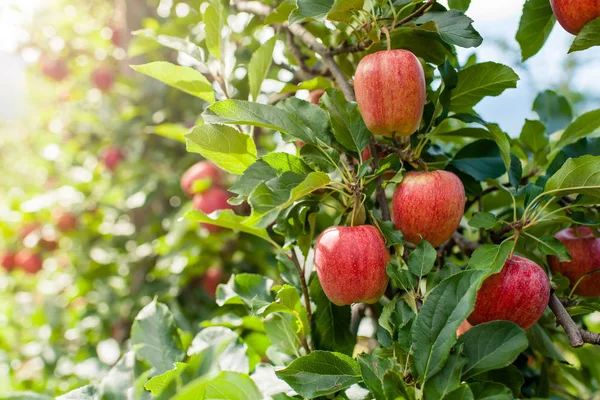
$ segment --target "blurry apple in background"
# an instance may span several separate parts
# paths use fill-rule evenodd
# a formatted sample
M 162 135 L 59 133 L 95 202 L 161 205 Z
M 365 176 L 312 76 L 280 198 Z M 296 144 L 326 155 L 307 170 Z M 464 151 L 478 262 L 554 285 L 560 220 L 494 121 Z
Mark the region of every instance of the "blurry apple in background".
M 311 90 L 308 97 L 308 101 L 316 105 L 320 105 L 320 98 L 325 94 L 325 90 L 321 89 Z
M 207 179 L 211 181 L 211 186 L 221 186 L 223 177 L 223 173 L 220 168 L 210 161 L 201 161 L 190 167 L 182 176 L 180 182 L 181 188 L 186 196 L 190 197 L 194 196 L 193 189 L 194 182 Z
M 458 176 L 448 171 L 438 170 L 431 172 L 410 172 L 404 175 L 402 182 L 396 187 L 392 201 L 392 218 L 397 229 L 401 231 L 407 241 L 416 244 L 423 238 L 436 248 L 448 240 L 458 228 L 464 212 L 465 200 L 464 186 Z
M 15 256 L 15 267 L 20 268 L 24 270 L 29 273 L 35 274 L 42 269 L 42 260 L 40 256 L 36 253 L 30 250 L 25 249 L 18 252 Z
M 457 336 L 459 336 L 463 334 L 469 330 L 472 326 L 466 319 L 459 327 L 456 332 Z
M 52 215 L 52 219 L 58 231 L 65 233 L 69 232 L 76 228 L 79 222 L 78 218 L 75 214 L 61 210 L 55 210 Z
M 58 239 L 56 235 L 54 234 L 43 233 L 42 236 L 39 241 L 39 246 L 44 250 L 49 251 L 53 251 L 57 249 L 58 247 Z
M 600 0 L 551 0 L 550 2 L 555 16 L 560 25 L 568 32 L 574 35 L 578 34 L 585 24 L 595 19 L 600 17 Z
M 63 81 L 69 74 L 69 70 L 67 64 L 63 60 L 57 59 L 53 59 L 45 57 L 42 57 L 40 63 L 41 61 L 41 70 L 42 74 L 48 78 L 53 80 L 59 82 Z
M 123 151 L 119 147 L 115 146 L 112 146 L 105 149 L 102 155 L 102 161 L 105 166 L 111 171 L 115 171 L 118 166 L 125 158 Z
M 224 189 L 217 186 L 213 186 L 207 190 L 193 196 L 193 208 L 202 212 L 208 214 L 218 210 L 233 209 L 233 206 L 228 203 L 227 201 L 231 196 L 229 192 Z M 218 232 L 221 228 L 215 225 L 203 223 L 201 223 L 201 226 L 205 227 L 209 232 L 214 233 Z
M 219 284 L 223 282 L 225 277 L 222 270 L 218 266 L 213 266 L 207 270 L 202 278 L 202 286 L 204 290 L 210 297 L 215 298 L 216 296 L 216 291 Z
M 8 271 L 12 270 L 16 265 L 16 253 L 12 251 L 5 251 L 1 254 L 0 259 L 0 264 L 2 267 Z
M 426 96 L 425 76 L 421 63 L 414 54 L 406 50 L 387 50 L 377 52 L 366 56 L 360 61 L 355 72 L 354 84 L 357 102 L 362 116 L 369 130 L 376 134 L 389 137 L 398 136 L 410 136 L 420 127 Z
M 21 227 L 21 228 L 19 232 L 19 236 L 22 240 L 23 239 L 28 236 L 28 235 L 41 228 L 41 224 L 38 222 L 30 222 L 25 224 Z
M 382 235 L 376 227 L 369 225 L 351 227 L 341 226 L 335 226 L 325 229 L 318 238 L 315 245 L 315 267 L 322 287 L 329 300 L 337 305 L 347 305 L 358 302 L 373 303 L 377 302 L 383 294 L 390 279 L 386 273 L 386 267 L 390 257 Z
M 572 288 L 583 275 L 592 271 L 600 269 L 600 238 L 595 238 L 589 227 L 578 227 L 577 229 L 573 228 L 563 229 L 554 236 L 565 245 L 572 259 L 570 262 L 560 262 L 554 255 L 548 258 L 550 269 L 555 273 L 559 273 L 568 278 Z M 600 271 L 590 274 L 581 280 L 575 289 L 574 293 L 581 296 L 596 297 L 600 296 Z
M 105 66 L 102 66 L 93 71 L 91 76 L 92 82 L 95 87 L 99 89 L 103 92 L 109 91 L 112 87 L 114 83 L 115 79 L 115 75 L 112 69 Z
M 486 279 L 478 291 L 474 310 L 468 318 L 470 324 L 475 325 L 496 320 L 506 320 L 514 322 L 522 328 L 527 329 L 534 325 L 542 315 L 548 303 L 550 295 L 550 281 L 544 270 L 538 265 L 529 259 L 515 255 L 511 258 L 507 259 L 500 273 L 491 276 Z

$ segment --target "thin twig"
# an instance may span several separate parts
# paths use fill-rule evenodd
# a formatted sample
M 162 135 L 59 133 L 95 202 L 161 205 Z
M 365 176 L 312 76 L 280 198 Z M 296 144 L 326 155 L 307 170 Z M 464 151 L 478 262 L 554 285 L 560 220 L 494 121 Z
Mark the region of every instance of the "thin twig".
M 556 317 L 557 324 L 562 326 L 566 333 L 570 343 L 571 347 L 576 348 L 583 346 L 586 343 L 600 345 L 600 334 L 587 331 L 582 328 L 578 327 L 569 314 L 556 294 L 552 291 L 549 302 L 549 307 Z
M 384 221 L 391 221 L 389 207 L 387 199 L 383 185 L 383 179 L 380 174 L 377 178 L 376 196 L 382 215 Z M 370 147 L 371 157 L 373 158 L 372 165 L 376 172 L 379 168 L 379 158 L 377 149 L 377 145 L 375 139 L 371 136 L 369 147 Z
M 363 51 L 370 47 L 373 43 L 372 39 L 367 39 L 354 45 L 350 45 L 346 42 L 339 46 L 335 48 L 331 48 L 331 54 L 334 55 L 345 53 L 350 53 Z M 402 25 L 424 14 L 426 11 L 436 0 L 429 0 L 419 8 L 412 13 L 395 24 L 386 27 L 390 32 L 397 27 Z
M 294 263 L 296 267 L 300 280 L 302 293 L 303 293 L 304 301 L 307 315 L 307 319 L 309 327 L 311 326 L 312 313 L 309 294 L 305 277 L 304 272 L 301 266 L 297 256 L 296 251 L 292 249 L 290 258 Z M 307 342 L 305 348 L 309 354 L 311 349 Z
M 315 67 L 311 67 L 307 65 L 305 61 L 308 57 L 304 54 L 295 42 L 293 34 L 288 30 L 287 33 L 287 41 L 289 48 L 297 63 L 301 70 L 306 72 L 312 75 L 321 76 L 331 76 L 331 72 L 327 69 L 320 69 Z

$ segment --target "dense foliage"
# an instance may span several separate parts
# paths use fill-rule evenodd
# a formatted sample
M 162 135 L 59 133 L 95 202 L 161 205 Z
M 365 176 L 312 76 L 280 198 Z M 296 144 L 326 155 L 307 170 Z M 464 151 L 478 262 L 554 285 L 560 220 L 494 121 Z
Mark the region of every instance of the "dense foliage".
M 13 399 L 270 399 L 305 398 L 373 399 L 427 399 L 596 398 L 600 392 L 600 300 L 600 282 L 594 273 L 600 266 L 600 173 L 600 109 L 578 114 L 569 97 L 548 89 L 538 94 L 531 108 L 538 118 L 526 120 L 519 137 L 510 137 L 493 121 L 485 121 L 473 109 L 486 96 L 498 96 L 516 86 L 520 76 L 508 66 L 471 57 L 461 64 L 456 48 L 475 48 L 484 41 L 467 16 L 470 0 L 450 0 L 447 8 L 433 0 L 140 1 L 114 2 L 97 0 L 88 2 L 63 1 L 39 11 L 21 51 L 40 55 L 29 72 L 36 117 L 18 124 L 19 134 L 3 135 L 0 163 L 3 172 L 0 223 L 2 246 L 0 358 L 0 398 Z M 540 51 L 556 21 L 550 0 L 526 0 L 517 37 L 523 62 Z M 600 43 L 600 15 L 592 15 L 573 41 L 570 52 L 583 51 Z M 385 57 L 398 48 L 412 52 L 397 52 L 402 67 L 393 76 Z M 557 232 L 570 227 L 573 237 L 586 239 L 581 252 Z M 513 274 L 515 279 L 499 289 L 495 282 Z M 383 57 L 365 67 L 372 55 Z

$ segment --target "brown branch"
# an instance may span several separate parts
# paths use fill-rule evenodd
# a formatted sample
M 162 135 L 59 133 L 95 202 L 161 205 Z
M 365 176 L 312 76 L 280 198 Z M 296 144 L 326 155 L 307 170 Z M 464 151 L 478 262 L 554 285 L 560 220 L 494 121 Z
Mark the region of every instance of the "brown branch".
M 570 316 L 560 300 L 553 291 L 552 292 L 549 301 L 549 307 L 556 317 L 557 324 L 562 326 L 566 333 L 570 343 L 571 347 L 576 348 L 583 346 L 586 343 L 600 345 L 600 334 L 587 331 L 577 325 Z
M 354 45 L 349 45 L 348 43 L 344 43 L 337 47 L 331 49 L 331 54 L 335 55 L 345 53 L 350 53 L 363 51 L 370 47 L 373 43 L 372 39 L 367 39 Z M 427 10 L 437 0 L 429 0 L 419 8 L 409 15 L 396 23 L 386 27 L 390 32 L 397 27 L 407 23 L 416 18 L 424 14 Z
M 296 267 L 300 280 L 302 293 L 303 293 L 304 301 L 307 315 L 307 319 L 309 327 L 311 327 L 312 313 L 309 294 L 304 272 L 303 268 L 300 265 L 295 249 L 292 249 L 290 258 L 294 263 Z M 307 353 L 311 353 L 311 348 L 304 338 L 304 342 L 303 344 Z
M 375 145 L 378 150 L 386 154 L 396 153 L 401 161 L 407 162 L 415 167 L 420 166 L 423 170 L 428 171 L 426 163 L 420 158 L 416 156 L 414 151 L 410 149 L 404 150 L 400 147 L 388 144 L 380 143 L 375 141 Z
M 295 43 L 293 34 L 288 30 L 287 33 L 287 43 L 292 54 L 301 70 L 306 72 L 312 75 L 319 76 L 331 76 L 331 72 L 327 69 L 320 69 L 315 67 L 311 67 L 307 65 L 305 61 L 308 57 L 304 54 L 302 52 L 296 43 Z
M 391 220 L 388 202 L 383 185 L 383 179 L 380 174 L 377 178 L 376 196 L 382 215 L 384 221 L 389 221 Z M 372 158 L 373 158 L 372 165 L 375 171 L 379 170 L 379 158 L 377 148 L 377 143 L 373 137 L 371 137 L 369 145 Z

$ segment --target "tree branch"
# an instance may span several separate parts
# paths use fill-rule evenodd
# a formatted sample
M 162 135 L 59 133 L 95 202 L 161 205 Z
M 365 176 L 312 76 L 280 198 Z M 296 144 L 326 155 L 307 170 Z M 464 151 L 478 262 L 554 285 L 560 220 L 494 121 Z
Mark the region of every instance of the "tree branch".
M 311 327 L 312 313 L 309 294 L 305 277 L 303 268 L 300 265 L 295 249 L 292 249 L 290 258 L 294 263 L 296 267 L 300 280 L 302 293 L 304 298 L 305 307 L 307 314 L 307 319 L 309 327 Z M 310 353 L 311 349 L 308 343 L 304 340 L 303 344 L 307 352 Z
M 331 49 L 331 54 L 334 55 L 345 53 L 350 53 L 363 51 L 370 47 L 373 43 L 372 39 L 367 39 L 354 45 L 350 45 L 346 42 L 339 46 Z M 386 27 L 390 32 L 397 27 L 402 25 L 424 14 L 427 10 L 437 0 L 428 0 L 428 1 L 412 13 L 406 17 L 392 25 Z
M 287 33 L 287 42 L 291 52 L 301 70 L 306 72 L 312 75 L 321 76 L 331 76 L 331 72 L 327 69 L 321 69 L 313 67 L 308 66 L 305 61 L 308 57 L 304 54 L 301 51 L 297 44 L 295 43 L 293 34 L 288 30 Z
M 383 179 L 381 175 L 379 175 L 376 180 L 377 184 L 376 191 L 376 198 L 382 213 L 383 221 L 389 221 L 391 220 L 388 202 L 383 185 Z M 371 155 L 373 159 L 372 164 L 374 170 L 377 171 L 379 168 L 379 158 L 377 148 L 377 143 L 373 137 L 371 137 L 369 145 Z
M 600 345 L 600 334 L 587 331 L 577 326 L 553 290 L 549 300 L 549 307 L 556 317 L 557 324 L 562 326 L 566 333 L 570 343 L 571 347 L 576 348 L 583 346 L 586 343 Z

